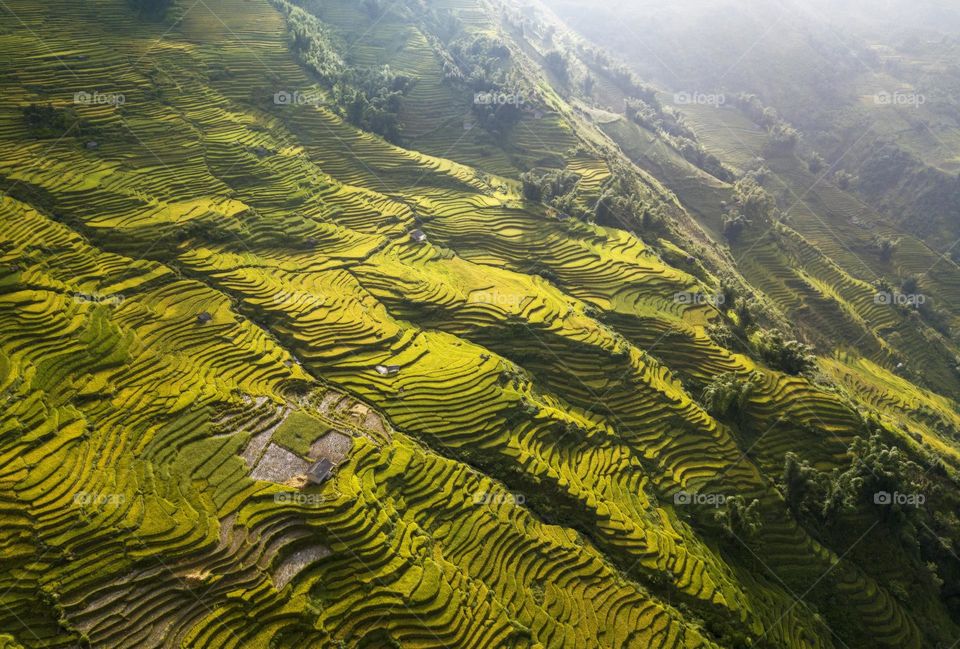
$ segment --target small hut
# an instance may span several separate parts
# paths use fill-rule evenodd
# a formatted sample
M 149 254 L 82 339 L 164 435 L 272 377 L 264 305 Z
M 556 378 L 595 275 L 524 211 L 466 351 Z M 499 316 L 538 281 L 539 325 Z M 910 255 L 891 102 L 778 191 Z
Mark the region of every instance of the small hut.
M 383 376 L 394 376 L 400 373 L 400 366 L 394 365 L 388 365 L 380 364 L 374 368 L 377 373 Z
M 425 243 L 428 239 L 426 233 L 419 229 L 415 229 L 409 233 L 410 238 L 413 242 L 418 243 Z
M 314 463 L 307 471 L 307 480 L 309 484 L 318 485 L 322 484 L 328 480 L 332 475 L 334 465 L 330 460 L 323 458 Z

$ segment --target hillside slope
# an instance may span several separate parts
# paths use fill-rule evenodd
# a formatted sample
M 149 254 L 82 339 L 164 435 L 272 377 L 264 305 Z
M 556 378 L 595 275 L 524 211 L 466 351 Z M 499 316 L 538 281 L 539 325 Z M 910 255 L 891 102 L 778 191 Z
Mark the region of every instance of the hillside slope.
M 777 242 L 752 233 L 728 246 L 718 201 L 735 199 L 734 183 L 693 168 L 662 133 L 628 132 L 619 116 L 592 114 L 577 83 L 583 60 L 557 64 L 547 26 L 515 7 L 482 0 L 407 2 L 220 0 L 175 3 L 162 19 L 136 12 L 123 0 L 95 0 L 52 7 L 34 0 L 6 0 L 0 43 L 0 302 L 0 513 L 0 638 L 9 647 L 602 647 L 727 648 L 936 647 L 958 635 L 958 387 L 949 369 L 955 342 L 895 304 L 881 304 L 857 259 L 801 215 L 777 230 Z M 511 118 L 476 108 L 476 79 L 525 93 Z M 509 51 L 481 75 L 471 47 L 492 37 Z M 888 508 L 874 494 L 921 491 L 925 507 Z M 631 152 L 628 138 L 647 136 L 661 148 L 655 163 Z M 332 477 L 314 484 L 305 475 L 318 458 L 339 464 Z M 799 478 L 784 469 L 788 452 L 805 461 Z M 833 478 L 831 509 L 814 492 Z M 931 253 L 918 242 L 910 249 L 922 265 Z M 817 343 L 810 358 L 793 337 Z M 615 83 L 596 72 L 599 92 Z

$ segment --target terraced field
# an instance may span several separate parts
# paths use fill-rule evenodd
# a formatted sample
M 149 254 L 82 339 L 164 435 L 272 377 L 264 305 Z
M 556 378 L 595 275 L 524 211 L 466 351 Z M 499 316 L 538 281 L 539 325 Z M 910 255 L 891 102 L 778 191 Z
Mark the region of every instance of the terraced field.
M 344 40 L 351 65 L 389 65 L 417 79 L 404 103 L 402 147 L 355 128 L 328 105 L 276 103 L 276 92 L 324 90 L 291 53 L 284 16 L 267 0 L 208 0 L 176 4 L 167 22 L 138 17 L 123 0 L 99 0 L 53 7 L 30 0 L 6 0 L 0 46 L 0 221 L 0 516 L 0 639 L 6 647 L 222 647 L 731 648 L 927 647 L 960 634 L 944 602 L 922 581 L 905 598 L 890 576 L 910 574 L 918 560 L 896 544 L 884 568 L 870 559 L 884 544 L 864 515 L 849 543 L 810 527 L 790 510 L 778 485 L 787 452 L 796 452 L 824 471 L 847 465 L 849 444 L 877 429 L 921 454 L 932 448 L 948 460 L 937 485 L 950 485 L 957 462 L 956 378 L 947 378 L 953 343 L 875 300 L 868 271 L 816 238 L 827 236 L 798 215 L 776 240 L 748 236 L 728 253 L 715 246 L 693 265 L 685 260 L 706 236 L 670 189 L 672 178 L 635 168 L 553 91 L 531 57 L 522 63 L 544 88 L 551 111 L 522 118 L 508 147 L 472 143 L 462 128 L 470 97 L 446 82 L 426 29 L 388 11 L 380 21 L 352 2 L 314 2 L 316 14 Z M 677 298 L 717 293 L 721 274 L 745 280 L 777 310 L 838 344 L 820 351 L 816 372 L 792 377 L 763 362 L 732 334 L 733 307 Z M 519 173 L 547 157 L 576 176 L 579 208 L 597 204 L 620 166 L 631 169 L 644 196 L 678 220 L 656 235 L 558 216 L 524 197 Z M 737 420 L 711 411 L 700 395 L 720 374 L 754 382 Z M 758 530 L 724 529 L 716 507 L 686 503 L 689 494 L 756 501 Z M 469 30 L 500 30 L 502 15 L 494 4 L 459 0 L 439 3 Z M 60 134 L 37 133 L 23 116 L 32 103 L 65 118 Z M 935 259 L 919 241 L 901 244 L 896 263 L 913 268 Z M 893 371 L 906 349 L 925 354 L 917 383 Z M 686 181 L 712 200 L 730 188 L 692 173 Z M 943 486 L 930 498 L 946 511 L 957 506 L 957 493 Z M 76 101 L 80 92 L 124 98 L 106 103 Z M 933 281 L 946 294 L 956 282 L 947 272 Z

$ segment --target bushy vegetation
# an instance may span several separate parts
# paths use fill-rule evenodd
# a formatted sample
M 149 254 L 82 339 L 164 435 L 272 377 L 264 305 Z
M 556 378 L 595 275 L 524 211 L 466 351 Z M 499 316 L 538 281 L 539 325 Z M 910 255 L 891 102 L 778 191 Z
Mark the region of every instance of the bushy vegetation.
M 510 50 L 502 40 L 486 34 L 469 34 L 454 40 L 446 47 L 450 57 L 444 64 L 444 78 L 463 84 L 472 91 L 498 91 L 506 89 L 509 81 L 509 63 L 511 56 Z
M 749 172 L 735 184 L 734 191 L 735 203 L 727 208 L 727 212 L 724 218 L 724 235 L 732 242 L 737 241 L 745 230 L 754 223 L 763 224 L 769 224 L 779 217 L 776 199 L 765 190 L 758 179 L 759 175 L 755 172 Z
M 409 77 L 395 73 L 388 67 L 381 68 L 348 68 L 334 85 L 332 95 L 339 112 L 352 124 L 362 129 L 379 134 L 389 141 L 398 142 L 400 135 L 400 113 L 402 109 L 404 95 L 412 85 L 412 81 Z
M 741 93 L 733 96 L 733 102 L 750 117 L 750 119 L 767 130 L 769 135 L 768 152 L 774 154 L 788 153 L 794 150 L 799 142 L 800 138 L 799 132 L 784 120 L 774 108 L 764 105 L 757 95 Z
M 287 17 L 291 48 L 298 58 L 330 92 L 334 110 L 356 127 L 381 135 L 390 142 L 398 142 L 400 134 L 400 117 L 404 96 L 414 84 L 410 77 L 393 72 L 389 67 L 347 66 L 338 53 L 334 37 L 321 21 L 304 9 L 286 0 L 271 0 Z M 380 6 L 374 1 L 369 7 Z
M 756 374 L 744 379 L 735 373 L 729 372 L 718 376 L 702 391 L 701 402 L 706 410 L 715 417 L 723 419 L 736 419 L 740 418 L 752 395 L 763 378 Z
M 689 162 L 724 182 L 733 182 L 734 174 L 726 168 L 718 157 L 708 151 L 697 141 L 695 133 L 686 125 L 681 115 L 673 109 L 663 107 L 652 90 L 640 85 L 629 72 L 624 74 L 630 74 L 622 82 L 627 91 L 632 92 L 625 101 L 625 115 L 630 120 L 646 129 L 654 131 L 667 141 Z
M 811 347 L 797 340 L 787 340 L 782 333 L 778 331 L 758 330 L 753 337 L 753 342 L 756 350 L 760 357 L 772 367 L 791 375 L 798 375 L 813 369 L 817 363 Z
M 140 16 L 155 18 L 162 17 L 173 4 L 173 0 L 127 0 L 132 7 Z
M 734 496 L 727 499 L 724 504 L 715 514 L 715 519 L 728 536 L 739 540 L 743 537 L 752 537 L 758 533 L 761 528 L 762 522 L 759 500 L 755 499 L 748 502 L 743 496 Z
M 717 178 L 726 182 L 731 182 L 734 178 L 733 173 L 726 169 L 718 157 L 708 151 L 699 143 L 687 137 L 681 136 L 674 136 L 674 144 L 682 156 L 689 162 Z
M 532 106 L 535 99 L 520 77 L 511 72 L 511 51 L 501 39 L 485 34 L 469 34 L 453 40 L 445 49 L 444 77 L 447 82 L 456 84 L 476 96 L 487 96 L 488 101 L 473 101 L 472 110 L 481 126 L 498 137 L 505 137 L 522 117 L 523 108 Z
M 567 56 L 559 50 L 550 50 L 545 56 L 545 61 L 547 68 L 555 74 L 561 81 L 565 82 L 569 80 L 569 62 Z
M 579 189 L 580 175 L 565 169 L 532 170 L 521 175 L 523 197 L 529 201 L 545 203 L 565 215 L 588 221 L 593 220 L 604 225 L 653 232 L 663 227 L 664 219 L 660 209 L 645 202 L 633 176 L 613 163 L 613 173 L 601 190 L 599 199 L 587 201 L 581 200 Z
M 304 64 L 328 87 L 332 87 L 343 75 L 346 66 L 338 51 L 336 40 L 326 26 L 313 15 L 301 8 L 283 0 L 272 0 L 285 13 L 288 30 L 288 37 L 291 48 L 300 60 Z
M 51 104 L 40 104 L 32 103 L 22 108 L 22 116 L 29 132 L 35 138 L 58 138 L 68 135 L 78 136 L 95 134 L 96 130 L 83 121 L 73 108 L 64 108 L 56 107 Z
M 553 204 L 558 202 L 562 203 L 564 198 L 572 193 L 580 179 L 579 175 L 566 170 L 547 170 L 541 173 L 534 171 L 524 173 L 521 177 L 523 196 L 528 200 L 535 202 L 542 202 Z

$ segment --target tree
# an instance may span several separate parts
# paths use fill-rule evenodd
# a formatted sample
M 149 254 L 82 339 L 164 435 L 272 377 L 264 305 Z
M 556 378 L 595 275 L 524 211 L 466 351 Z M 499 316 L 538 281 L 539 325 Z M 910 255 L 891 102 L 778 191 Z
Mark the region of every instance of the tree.
M 377 19 L 381 17 L 385 11 L 385 9 L 382 0 L 363 0 L 362 7 L 371 19 Z
M 738 204 L 743 215 L 749 221 L 761 221 L 773 219 L 777 209 L 776 201 L 759 183 L 754 177 L 747 175 L 735 184 L 734 189 Z
M 835 181 L 840 189 L 845 191 L 851 188 L 856 183 L 857 177 L 844 170 L 836 171 L 835 177 Z
M 808 161 L 808 167 L 811 172 L 815 174 L 820 172 L 825 166 L 825 162 L 823 158 L 820 154 L 815 152 L 813 153 Z
M 742 233 L 750 223 L 744 216 L 737 214 L 723 218 L 723 231 L 724 235 L 729 241 L 733 242 L 737 241 Z
M 137 13 L 142 16 L 155 18 L 164 16 L 172 3 L 172 0 L 129 0 L 130 4 Z
M 96 133 L 94 129 L 81 119 L 73 108 L 58 108 L 50 104 L 40 104 L 32 103 L 22 108 L 22 116 L 31 135 L 38 138 L 55 137 L 62 137 L 68 133 L 75 136 L 90 135 Z
M 753 536 L 758 532 L 762 524 L 762 519 L 760 515 L 760 502 L 756 498 L 748 504 L 742 496 L 734 496 L 726 500 L 723 507 L 716 512 L 715 517 L 727 534 L 735 538 L 742 536 Z
M 742 378 L 735 373 L 729 372 L 717 376 L 704 390 L 701 397 L 701 401 L 708 412 L 715 417 L 720 418 L 740 417 L 751 396 L 762 379 L 761 374 L 753 373 L 747 378 Z
M 541 202 L 543 195 L 541 188 L 540 179 L 534 172 L 528 172 L 521 175 L 522 189 L 523 195 L 526 200 L 533 202 Z
M 546 55 L 545 60 L 547 67 L 563 81 L 567 81 L 569 72 L 568 68 L 569 64 L 567 58 L 560 52 L 556 50 L 552 50 Z
M 785 499 L 788 507 L 796 516 L 801 517 L 805 515 L 821 515 L 829 490 L 829 479 L 806 460 L 801 461 L 796 454 L 789 452 L 785 454 L 785 463 L 781 483 Z
M 582 88 L 585 95 L 591 95 L 595 86 L 596 80 L 594 76 L 587 74 L 584 78 L 582 82 Z
M 874 245 L 877 250 L 881 260 L 884 262 L 889 262 L 897 246 L 897 242 L 885 237 L 879 236 L 874 239 Z
M 785 340 L 782 334 L 778 331 L 768 331 L 760 330 L 755 338 L 755 346 L 762 359 L 773 367 L 791 375 L 798 375 L 811 369 L 815 366 L 816 360 L 813 354 L 813 349 L 807 345 L 796 340 Z

